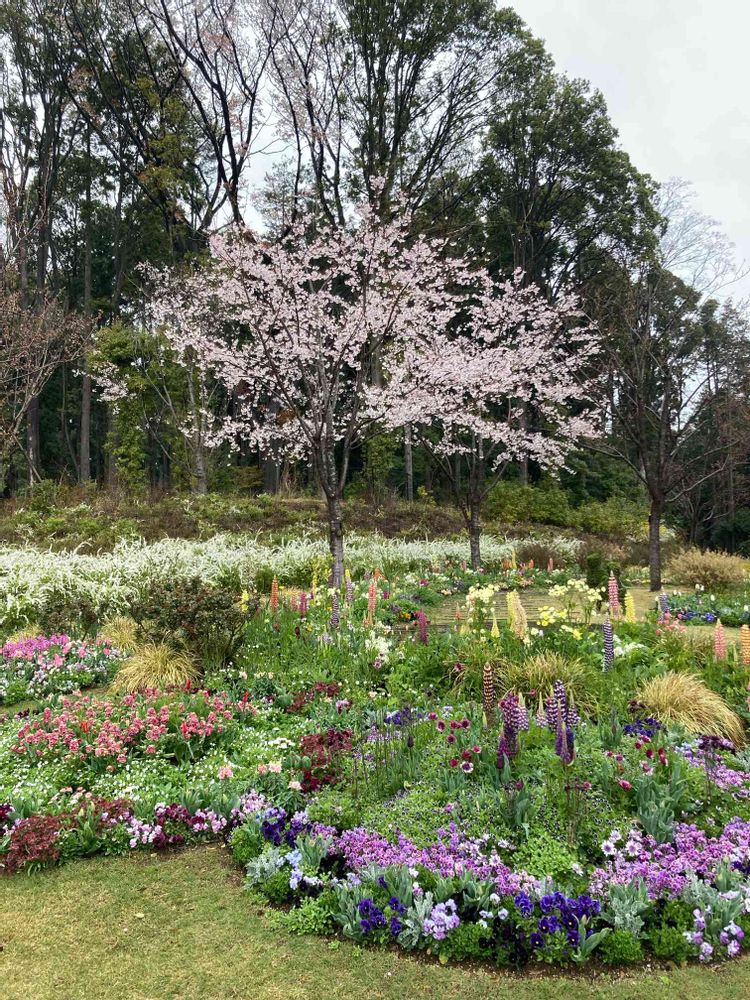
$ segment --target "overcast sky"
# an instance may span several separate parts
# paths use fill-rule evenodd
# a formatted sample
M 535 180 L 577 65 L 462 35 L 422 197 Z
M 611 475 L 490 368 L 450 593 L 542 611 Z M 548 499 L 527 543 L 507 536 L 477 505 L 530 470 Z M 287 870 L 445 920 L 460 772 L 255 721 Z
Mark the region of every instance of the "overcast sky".
M 624 147 L 638 168 L 659 180 L 678 175 L 694 183 L 698 199 L 695 207 L 718 220 L 737 247 L 739 258 L 750 262 L 750 5 L 746 0 L 508 0 L 534 33 L 543 39 L 561 71 L 587 79 L 603 93 Z M 750 295 L 750 277 L 726 293 Z

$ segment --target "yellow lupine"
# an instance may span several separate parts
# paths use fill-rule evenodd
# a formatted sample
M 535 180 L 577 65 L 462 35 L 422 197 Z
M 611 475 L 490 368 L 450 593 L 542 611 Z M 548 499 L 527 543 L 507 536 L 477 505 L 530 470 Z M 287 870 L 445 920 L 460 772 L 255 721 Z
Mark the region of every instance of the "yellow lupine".
M 632 595 L 629 590 L 625 595 L 624 602 L 624 618 L 626 623 L 636 623 L 637 620 L 634 600 Z
M 500 632 L 497 619 L 496 614 L 494 607 L 493 606 L 492 619 L 492 625 L 491 629 L 490 634 L 492 638 L 499 638 Z

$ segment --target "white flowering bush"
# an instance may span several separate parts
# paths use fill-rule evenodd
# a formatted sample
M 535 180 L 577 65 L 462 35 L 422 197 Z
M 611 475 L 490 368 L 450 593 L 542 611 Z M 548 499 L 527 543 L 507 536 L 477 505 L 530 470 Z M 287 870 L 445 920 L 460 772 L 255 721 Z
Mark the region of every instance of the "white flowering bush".
M 251 588 L 258 573 L 277 577 L 280 583 L 307 585 L 328 554 L 327 542 L 322 537 L 304 536 L 269 544 L 255 536 L 226 534 L 205 541 L 166 539 L 149 545 L 142 541 L 119 543 L 112 552 L 93 555 L 70 552 L 42 552 L 32 547 L 0 547 L 0 632 L 8 632 L 34 621 L 45 600 L 53 593 L 84 599 L 100 617 L 125 612 L 132 600 L 158 580 L 198 577 L 208 585 L 234 580 Z M 468 547 L 464 540 L 442 539 L 406 540 L 387 538 L 377 534 L 352 534 L 347 541 L 347 565 L 356 577 L 378 567 L 387 574 L 399 573 L 448 562 L 458 563 L 468 558 Z M 513 557 L 514 542 L 489 535 L 481 540 L 485 568 L 496 568 Z

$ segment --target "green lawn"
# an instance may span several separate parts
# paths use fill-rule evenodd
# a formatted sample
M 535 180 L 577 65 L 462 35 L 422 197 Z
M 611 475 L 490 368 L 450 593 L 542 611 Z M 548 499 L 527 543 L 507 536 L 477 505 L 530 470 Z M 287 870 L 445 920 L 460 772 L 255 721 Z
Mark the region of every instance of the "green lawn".
M 443 967 L 387 951 L 365 950 L 346 943 L 288 936 L 275 913 L 264 910 L 242 891 L 239 877 L 222 847 L 205 847 L 163 857 L 139 855 L 76 862 L 42 875 L 0 879 L 0 997 L 4 1000 L 251 1000 L 345 1000 L 409 1000 L 416 997 L 533 1000 L 559 997 L 561 993 L 605 1000 L 696 1000 L 746 998 L 750 993 L 750 960 L 713 967 L 647 971 L 617 976 L 601 973 L 569 980 L 530 973 L 522 976 L 474 967 Z

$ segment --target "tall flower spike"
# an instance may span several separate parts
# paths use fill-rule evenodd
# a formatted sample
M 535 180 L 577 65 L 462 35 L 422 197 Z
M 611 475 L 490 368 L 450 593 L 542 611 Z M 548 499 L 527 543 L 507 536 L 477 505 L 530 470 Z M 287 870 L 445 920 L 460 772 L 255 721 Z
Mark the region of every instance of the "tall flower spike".
M 332 595 L 332 607 L 330 619 L 330 626 L 331 630 L 337 630 L 340 625 L 340 606 L 338 592 L 334 591 Z
M 717 619 L 714 631 L 714 654 L 717 660 L 725 660 L 727 655 L 727 644 L 725 631 L 720 619 Z
M 546 714 L 543 700 L 540 693 L 538 700 L 537 712 L 535 718 L 536 724 L 540 727 L 546 727 L 548 723 L 547 715 Z
M 636 616 L 635 603 L 632 595 L 629 590 L 625 595 L 624 602 L 624 618 L 627 623 L 635 624 L 637 620 Z
M 554 565 L 554 559 L 551 557 L 549 557 L 547 567 L 547 572 L 551 574 L 554 570 L 555 566 Z
M 274 576 L 271 587 L 269 602 L 269 608 L 272 614 L 276 614 L 279 606 L 279 584 L 276 576 Z
M 302 618 L 306 617 L 308 610 L 308 593 L 304 591 L 299 594 L 299 613 Z
M 499 638 L 500 632 L 495 609 L 493 605 L 492 618 L 492 625 L 491 629 L 490 634 L 492 638 Z
M 506 593 L 506 604 L 508 627 L 515 635 L 515 606 L 513 596 L 515 592 L 511 591 Z
M 510 597 L 513 606 L 512 619 L 512 623 L 509 622 L 513 634 L 520 640 L 525 641 L 528 636 L 528 627 L 527 616 L 517 591 L 512 591 Z
M 622 611 L 619 596 L 619 585 L 614 573 L 610 571 L 608 582 L 608 600 L 610 616 L 614 619 L 620 618 Z
M 603 668 L 606 672 L 614 665 L 614 632 L 611 620 L 607 617 L 602 625 L 602 629 L 604 641 L 603 662 Z
M 485 663 L 483 667 L 482 682 L 482 698 L 485 723 L 488 728 L 494 727 L 495 721 L 495 703 L 494 672 L 490 663 Z
M 354 600 L 354 589 L 352 580 L 348 568 L 345 573 L 345 595 L 347 604 L 351 605 Z
M 740 640 L 741 662 L 743 666 L 750 666 L 750 626 L 745 624 L 740 627 Z
M 668 615 L 670 611 L 669 599 L 667 595 L 663 590 L 658 596 L 657 600 L 659 606 L 660 616 Z
M 367 617 L 370 624 L 374 622 L 375 613 L 377 604 L 377 586 L 375 578 L 373 577 L 370 582 L 368 589 L 368 594 Z
M 417 623 L 417 633 L 419 642 L 424 645 L 428 645 L 428 620 L 426 614 L 420 611 L 415 613 L 414 617 Z

